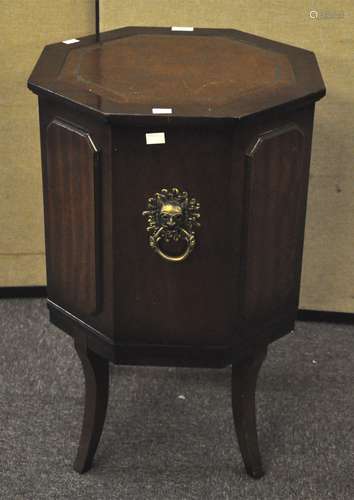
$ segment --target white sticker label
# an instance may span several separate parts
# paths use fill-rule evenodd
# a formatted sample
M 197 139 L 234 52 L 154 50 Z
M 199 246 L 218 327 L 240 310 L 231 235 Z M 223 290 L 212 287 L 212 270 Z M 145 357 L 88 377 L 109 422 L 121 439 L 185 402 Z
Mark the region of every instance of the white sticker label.
M 152 108 L 152 113 L 155 114 L 172 114 L 173 111 L 172 108 Z
M 171 29 L 173 31 L 194 31 L 194 27 L 184 27 L 172 26 Z
M 163 132 L 157 132 L 153 133 L 146 133 L 146 143 L 147 145 L 154 144 L 165 144 L 165 133 Z
M 80 40 L 73 38 L 75 39 L 69 39 L 62 42 L 62 43 L 67 44 L 72 44 L 80 42 Z

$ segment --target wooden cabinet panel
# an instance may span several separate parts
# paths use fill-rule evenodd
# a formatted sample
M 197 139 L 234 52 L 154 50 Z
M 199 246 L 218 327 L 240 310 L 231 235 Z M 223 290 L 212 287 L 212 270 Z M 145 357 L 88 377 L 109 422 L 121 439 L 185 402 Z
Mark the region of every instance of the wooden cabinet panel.
M 297 125 L 291 124 L 260 135 L 251 145 L 246 155 L 246 174 L 245 197 L 246 208 L 245 225 L 245 262 L 243 271 L 245 292 L 242 310 L 244 316 L 253 322 L 266 319 L 277 313 L 284 315 L 286 311 L 295 313 L 297 306 L 303 234 L 304 210 L 306 199 L 308 170 L 307 163 L 303 162 L 304 148 L 304 134 Z
M 228 344 L 232 333 L 231 317 L 234 300 L 232 296 L 233 283 L 231 265 L 239 247 L 239 205 L 242 192 L 242 169 L 235 167 L 236 144 L 234 127 L 189 127 L 166 127 L 166 144 L 149 145 L 145 144 L 145 132 L 158 131 L 153 128 L 128 127 L 114 130 L 113 135 L 117 151 L 114 156 L 113 167 L 115 276 L 117 333 L 119 340 L 133 342 L 154 341 L 160 344 L 172 343 L 195 344 Z M 189 257 L 181 263 L 166 262 L 149 247 L 146 218 L 142 216 L 149 198 L 164 188 L 174 188 L 186 191 L 200 203 L 200 227 L 196 229 L 196 241 L 195 248 Z M 234 169 L 234 182 L 230 181 Z M 235 231 L 230 231 L 229 227 L 235 227 Z
M 47 128 L 47 163 L 46 180 L 48 221 L 47 226 L 48 264 L 48 294 L 50 298 L 68 309 L 85 314 L 95 314 L 99 305 L 99 278 L 97 266 L 99 263 L 97 213 L 99 206 L 97 197 L 98 171 L 98 152 L 89 134 L 64 122 L 53 120 Z

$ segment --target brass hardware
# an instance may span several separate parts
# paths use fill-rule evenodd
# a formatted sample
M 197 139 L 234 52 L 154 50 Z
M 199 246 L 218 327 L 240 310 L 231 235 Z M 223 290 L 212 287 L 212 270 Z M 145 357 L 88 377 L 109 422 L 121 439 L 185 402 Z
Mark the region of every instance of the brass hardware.
M 147 231 L 150 233 L 149 240 L 150 247 L 163 258 L 171 262 L 180 262 L 186 259 L 195 246 L 196 241 L 195 236 L 195 228 L 200 226 L 198 220 L 200 217 L 199 210 L 200 206 L 195 198 L 189 198 L 189 194 L 176 188 L 168 189 L 164 188 L 158 193 L 148 199 L 148 209 L 141 214 L 147 217 Z M 160 241 L 167 243 L 180 241 L 181 239 L 185 239 L 186 247 L 182 254 L 176 256 L 168 254 L 160 248 Z

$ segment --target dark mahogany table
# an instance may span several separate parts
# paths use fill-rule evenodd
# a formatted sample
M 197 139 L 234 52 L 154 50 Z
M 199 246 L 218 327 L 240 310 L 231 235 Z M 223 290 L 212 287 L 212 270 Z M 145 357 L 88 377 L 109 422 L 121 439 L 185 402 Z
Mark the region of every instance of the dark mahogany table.
M 257 439 L 255 407 L 256 380 L 269 343 L 293 330 L 298 304 L 306 203 L 315 102 L 326 94 L 314 53 L 231 29 L 180 29 L 130 27 L 104 33 L 98 42 L 93 36 L 45 47 L 29 79 L 28 87 L 39 96 L 48 291 L 50 321 L 72 336 L 85 373 L 86 393 L 84 420 L 75 469 L 82 473 L 90 468 L 102 432 L 108 399 L 109 363 L 124 364 L 224 367 L 232 363 L 232 403 L 236 432 L 248 475 L 259 478 L 263 474 Z

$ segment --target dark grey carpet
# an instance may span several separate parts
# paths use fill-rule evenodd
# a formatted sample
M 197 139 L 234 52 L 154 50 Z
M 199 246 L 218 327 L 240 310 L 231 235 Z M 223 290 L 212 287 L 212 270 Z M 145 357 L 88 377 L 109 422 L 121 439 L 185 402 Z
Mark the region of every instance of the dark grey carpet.
M 260 375 L 257 398 L 260 441 L 267 476 L 256 482 L 245 475 L 234 433 L 229 394 L 230 369 L 221 370 L 127 367 L 112 367 L 110 403 L 106 423 L 93 470 L 82 477 L 71 470 L 80 431 L 83 399 L 83 376 L 70 337 L 49 325 L 45 301 L 38 299 L 0 300 L 0 380 L 1 384 L 0 411 L 0 499 L 12 500 L 87 499 L 191 500 L 196 499 L 264 499 L 268 500 L 311 499 L 354 500 L 354 327 L 350 326 L 309 323 L 299 323 L 296 333 L 273 344 Z

